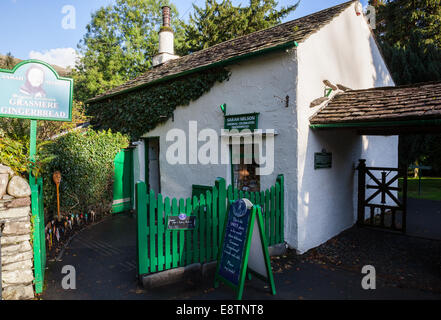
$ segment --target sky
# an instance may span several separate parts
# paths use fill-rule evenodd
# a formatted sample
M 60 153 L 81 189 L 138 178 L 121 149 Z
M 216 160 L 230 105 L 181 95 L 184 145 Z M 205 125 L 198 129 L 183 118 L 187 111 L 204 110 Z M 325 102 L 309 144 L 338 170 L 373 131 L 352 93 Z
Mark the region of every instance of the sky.
M 0 54 L 11 52 L 14 56 L 23 60 L 30 59 L 37 59 L 64 67 L 74 64 L 77 46 L 85 33 L 85 27 L 90 22 L 91 14 L 101 7 L 115 3 L 115 0 L 0 0 Z M 299 8 L 285 18 L 283 22 L 298 18 L 347 1 L 348 0 L 301 0 Z M 202 7 L 206 0 L 171 0 L 177 7 L 181 18 L 186 20 L 192 11 L 192 3 Z M 286 6 L 297 2 L 297 0 L 278 0 L 279 6 Z M 249 0 L 232 0 L 235 5 L 247 5 Z M 366 5 L 367 0 L 361 0 L 362 4 Z M 71 18 L 74 12 L 75 19 Z

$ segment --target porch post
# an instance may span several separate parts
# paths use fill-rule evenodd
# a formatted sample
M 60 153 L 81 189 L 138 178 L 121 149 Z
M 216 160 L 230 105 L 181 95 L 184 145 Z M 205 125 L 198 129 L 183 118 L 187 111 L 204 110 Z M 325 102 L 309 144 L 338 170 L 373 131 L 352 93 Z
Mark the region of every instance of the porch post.
M 402 203 L 402 232 L 405 233 L 406 233 L 406 228 L 407 220 L 406 222 L 407 216 L 407 166 L 403 168 L 403 180 L 402 198 L 403 196 Z

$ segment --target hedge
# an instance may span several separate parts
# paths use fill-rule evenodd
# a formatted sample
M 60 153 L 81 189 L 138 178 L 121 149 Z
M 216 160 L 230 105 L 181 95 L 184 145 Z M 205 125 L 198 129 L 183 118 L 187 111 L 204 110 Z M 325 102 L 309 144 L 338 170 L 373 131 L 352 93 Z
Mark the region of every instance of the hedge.
M 49 146 L 50 152 L 54 157 L 46 166 L 43 171 L 45 207 L 49 215 L 55 216 L 57 211 L 56 196 L 56 187 L 52 179 L 52 174 L 57 170 L 61 172 L 62 178 L 60 186 L 60 202 L 61 212 L 66 214 L 77 213 L 84 213 L 94 210 L 98 214 L 110 211 L 111 207 L 113 192 L 114 159 L 117 153 L 128 146 L 128 138 L 120 133 L 114 133 L 110 131 L 96 131 L 89 129 L 83 132 L 73 131 L 59 138 Z

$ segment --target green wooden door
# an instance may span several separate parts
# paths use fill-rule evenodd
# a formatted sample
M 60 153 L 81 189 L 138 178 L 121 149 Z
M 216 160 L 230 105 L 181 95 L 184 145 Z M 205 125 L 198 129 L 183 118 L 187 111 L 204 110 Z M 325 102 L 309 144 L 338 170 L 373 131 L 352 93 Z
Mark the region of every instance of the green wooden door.
M 112 212 L 117 213 L 133 209 L 133 153 L 132 149 L 126 149 L 119 152 L 115 158 L 114 163 L 115 169 L 114 173 L 113 196 Z

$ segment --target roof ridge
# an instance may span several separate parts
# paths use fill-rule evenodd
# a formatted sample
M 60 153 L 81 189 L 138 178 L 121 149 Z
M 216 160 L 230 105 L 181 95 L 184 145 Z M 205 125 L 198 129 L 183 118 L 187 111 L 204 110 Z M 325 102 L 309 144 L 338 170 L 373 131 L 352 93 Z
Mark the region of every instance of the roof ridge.
M 339 95 L 343 95 L 349 93 L 354 93 L 364 91 L 372 91 L 389 90 L 393 90 L 411 88 L 409 87 L 415 88 L 424 86 L 437 84 L 441 85 L 441 80 L 437 80 L 439 81 L 434 81 L 420 82 L 412 84 L 410 84 L 395 86 L 374 87 L 365 89 L 358 89 L 348 90 L 344 92 L 339 93 Z
M 269 31 L 269 30 L 285 26 L 289 24 L 291 24 L 299 20 L 306 19 L 312 16 L 321 14 L 325 11 L 339 7 L 343 7 L 353 2 L 357 2 L 360 0 L 352 0 L 345 2 L 338 5 L 323 9 L 319 11 L 297 18 L 293 20 L 287 21 L 268 28 L 263 29 L 254 31 L 248 34 L 244 35 L 231 39 L 222 42 L 206 48 L 194 52 L 190 54 L 189 55 L 209 49 L 230 42 L 243 38 L 265 31 Z M 181 58 L 185 57 L 184 55 L 183 57 L 179 57 Z
M 360 0 L 351 0 L 345 2 L 275 26 L 253 32 L 249 34 L 225 41 L 212 46 L 175 59 L 149 69 L 143 73 L 132 79 L 127 80 L 122 84 L 92 98 L 85 102 L 87 103 L 94 102 L 106 98 L 122 94 L 129 91 L 136 90 L 153 82 L 156 82 L 189 73 L 193 70 L 198 70 L 202 68 L 208 68 L 212 65 L 225 62 L 238 58 L 266 52 L 270 49 L 285 47 L 288 43 L 303 42 L 337 17 L 351 5 Z M 297 26 L 299 29 L 290 28 L 291 25 Z M 224 50 L 218 50 L 219 47 L 225 47 Z
M 353 2 L 357 2 L 360 0 L 351 0 L 341 4 L 321 10 L 302 17 L 279 24 L 268 28 L 255 31 L 251 33 L 221 42 L 207 48 L 202 49 L 180 57 L 176 59 L 166 62 L 168 63 L 172 62 L 177 62 L 182 59 L 193 55 L 198 53 L 202 53 L 207 50 L 220 46 L 224 45 L 230 42 L 236 41 L 243 38 L 250 37 L 258 33 L 267 32 L 273 29 L 280 28 L 289 24 L 292 24 L 299 20 L 306 19 L 312 16 L 320 14 L 328 10 L 333 9 L 339 7 L 343 7 Z M 162 65 L 158 65 L 149 69 L 132 80 L 136 79 L 146 73 L 147 73 L 157 67 Z

